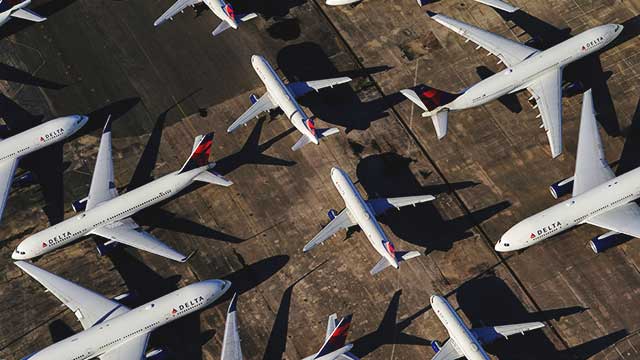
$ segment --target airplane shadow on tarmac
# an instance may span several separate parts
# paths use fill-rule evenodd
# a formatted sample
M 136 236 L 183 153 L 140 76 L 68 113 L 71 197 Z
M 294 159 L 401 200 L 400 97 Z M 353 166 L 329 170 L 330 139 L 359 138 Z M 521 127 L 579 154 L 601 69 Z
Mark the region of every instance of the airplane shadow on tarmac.
M 285 76 L 288 82 L 306 81 L 345 76 L 351 77 L 355 80 L 348 84 L 339 85 L 331 89 L 324 89 L 316 93 L 310 93 L 299 99 L 300 104 L 309 108 L 312 114 L 326 123 L 344 127 L 347 133 L 353 130 L 367 130 L 372 122 L 387 117 L 389 109 L 405 100 L 402 94 L 396 93 L 369 101 L 361 101 L 358 94 L 378 96 L 378 92 L 374 85 L 368 79 L 369 75 L 389 70 L 389 66 L 381 66 L 358 70 L 341 72 L 336 68 L 322 48 L 317 44 L 310 42 L 286 46 L 277 53 L 277 66 Z M 360 88 L 357 93 L 351 87 L 356 86 Z
M 617 115 L 607 83 L 613 72 L 603 70 L 599 55 L 597 52 L 567 66 L 564 71 L 563 78 L 565 83 L 581 84 L 582 90 L 592 89 L 596 112 L 600 114 L 599 121 L 609 136 L 621 136 Z M 571 29 L 560 29 L 540 19 L 521 10 L 511 13 L 506 12 L 498 9 L 494 9 L 505 21 L 512 22 L 531 36 L 531 40 L 527 41 L 526 45 L 542 50 L 547 49 L 571 37 Z M 620 24 L 625 27 L 619 37 L 606 47 L 603 51 L 613 48 L 637 36 L 640 32 L 640 16 L 636 16 Z M 572 96 L 573 92 L 565 95 Z
M 394 234 L 405 241 L 424 248 L 427 253 L 435 250 L 444 251 L 450 250 L 454 242 L 463 240 L 473 235 L 470 230 L 477 224 L 486 220 L 509 207 L 510 203 L 505 201 L 475 211 L 470 214 L 447 220 L 443 218 L 432 203 L 420 204 L 415 207 L 405 207 L 398 211 L 391 211 L 379 217 L 379 221 L 387 225 Z M 436 196 L 447 193 L 453 190 L 460 190 L 478 185 L 476 182 L 468 181 L 449 184 L 422 186 L 409 167 L 414 160 L 394 153 L 384 153 L 365 157 L 359 163 L 356 170 L 357 177 L 369 199 L 381 197 L 394 197 L 430 194 Z M 425 178 L 430 174 L 422 174 Z
M 584 312 L 589 309 L 578 306 L 530 313 L 522 304 L 520 300 L 503 280 L 492 275 L 468 281 L 455 291 L 459 307 L 469 320 L 472 328 L 488 326 L 493 326 L 526 322 L 559 320 L 564 317 Z M 536 330 L 525 334 L 512 336 L 506 341 L 498 341 L 490 345 L 485 346 L 485 350 L 501 359 L 587 359 L 612 345 L 627 335 L 625 330 L 617 331 L 566 350 L 557 351 L 554 345 L 541 330 Z
M 127 252 L 124 247 L 118 247 L 108 254 L 115 270 L 120 274 L 134 301 L 124 305 L 135 307 L 176 290 L 181 277 L 177 275 L 165 278 L 154 271 L 141 261 Z M 214 331 L 201 331 L 200 312 L 196 312 L 153 331 L 151 338 L 151 347 L 165 347 L 170 349 L 169 353 L 180 359 L 202 359 L 202 346 L 214 336 Z M 283 268 L 289 260 L 289 256 L 281 255 L 267 258 L 252 264 L 244 265 L 242 269 L 227 275 L 221 278 L 232 282 L 232 289 L 223 295 L 213 306 L 229 300 L 235 291 L 240 295 L 258 286 Z
M 44 17 L 49 17 L 62 10 L 78 0 L 49 0 L 49 1 L 36 7 L 28 8 L 31 10 Z M 35 24 L 35 22 L 19 19 L 12 18 L 9 22 L 0 27 L 0 39 L 2 39 L 17 33 Z
M 4 64 L 0 64 L 0 79 L 7 81 L 49 89 L 56 90 L 64 89 L 67 85 L 44 79 L 35 76 L 27 72 L 11 66 Z
M 430 346 L 430 340 L 425 339 L 402 332 L 413 323 L 412 322 L 426 312 L 430 307 L 428 306 L 398 322 L 397 316 L 402 290 L 397 290 L 394 294 L 383 316 L 377 329 L 359 338 L 353 342 L 353 348 L 352 353 L 360 358 L 364 357 L 383 345 L 390 344 L 398 344 Z

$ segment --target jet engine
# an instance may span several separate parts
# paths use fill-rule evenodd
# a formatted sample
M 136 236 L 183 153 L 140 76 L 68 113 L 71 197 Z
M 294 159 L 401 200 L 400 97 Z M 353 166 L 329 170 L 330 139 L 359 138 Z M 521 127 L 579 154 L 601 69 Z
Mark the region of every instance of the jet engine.
M 84 211 L 86 209 L 86 205 L 88 200 L 88 196 L 80 200 L 77 200 L 72 203 L 72 207 L 74 211 L 76 213 Z
M 582 92 L 584 92 L 585 88 L 585 87 L 582 82 L 578 81 L 573 81 L 575 82 L 567 82 L 563 83 L 562 88 L 562 97 L 571 97 L 576 95 Z
M 338 213 L 335 209 L 330 209 L 327 214 L 330 220 L 334 220 Z
M 21 188 L 34 184 L 36 181 L 35 176 L 32 172 L 28 171 L 13 179 L 12 184 L 12 186 L 17 188 Z
M 96 248 L 100 256 L 105 256 L 109 254 L 115 249 L 120 246 L 120 243 L 119 243 L 115 241 L 107 241 L 103 243 L 98 243 Z
M 134 304 L 138 298 L 138 294 L 130 292 L 126 292 L 126 293 L 121 294 L 111 299 L 118 302 L 126 306 L 129 306 Z
M 168 351 L 163 348 L 158 348 L 160 349 L 155 349 L 150 351 L 145 354 L 145 359 L 148 360 L 162 360 L 169 359 L 170 355 L 169 351 Z
M 573 191 L 574 177 L 572 177 L 565 179 L 550 185 L 550 191 L 553 197 L 557 199 Z
M 592 249 L 595 253 L 599 253 L 603 252 L 608 249 L 614 247 L 632 239 L 632 237 L 624 234 L 618 233 L 614 231 L 609 232 L 594 238 L 590 241 L 590 245 Z

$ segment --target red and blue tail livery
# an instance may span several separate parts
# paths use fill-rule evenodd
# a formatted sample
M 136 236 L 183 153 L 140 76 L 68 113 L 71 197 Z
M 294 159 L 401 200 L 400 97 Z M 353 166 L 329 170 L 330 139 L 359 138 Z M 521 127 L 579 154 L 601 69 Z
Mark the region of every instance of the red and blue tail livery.
M 185 163 L 179 172 L 181 173 L 195 169 L 207 165 L 209 161 L 214 133 L 212 132 L 201 137 L 200 141 L 194 148 L 189 158 Z
M 338 324 L 330 335 L 327 339 L 324 345 L 321 349 L 317 354 L 315 358 L 317 359 L 341 349 L 345 346 L 349 328 L 351 324 L 352 315 L 347 315 L 346 317 L 342 318 Z
M 429 111 L 431 111 L 439 107 L 447 104 L 451 102 L 461 95 L 459 94 L 454 94 L 422 84 L 414 88 L 414 90 L 418 95 Z

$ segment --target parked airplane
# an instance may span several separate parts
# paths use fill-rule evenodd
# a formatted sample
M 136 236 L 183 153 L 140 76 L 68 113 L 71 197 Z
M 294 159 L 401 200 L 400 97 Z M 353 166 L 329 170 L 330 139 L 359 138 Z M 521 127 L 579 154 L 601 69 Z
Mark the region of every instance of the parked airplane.
M 226 320 L 222 348 L 221 360 L 242 360 L 243 358 L 241 347 L 241 340 L 238 332 L 236 304 L 237 300 L 237 293 L 235 293 L 231 301 L 228 310 Z
M 350 77 L 344 77 L 322 80 L 290 83 L 285 85 L 267 61 L 261 56 L 253 55 L 251 59 L 252 65 L 257 74 L 266 87 L 267 93 L 258 99 L 255 95 L 251 96 L 252 106 L 233 123 L 226 131 L 230 133 L 262 113 L 279 107 L 289 119 L 296 129 L 302 133 L 302 137 L 295 144 L 291 150 L 297 150 L 309 143 L 319 144 L 319 139 L 339 132 L 338 128 L 316 129 L 313 117 L 309 118 L 295 99 L 315 90 L 315 91 L 351 81 Z
M 626 235 L 633 237 L 640 237 L 640 208 L 634 201 L 640 197 L 640 167 L 617 177 L 616 177 L 606 161 L 596 121 L 591 89 L 584 94 L 578 143 L 575 172 L 572 180 L 559 182 L 552 185 L 558 197 L 572 191 L 572 197 L 518 223 L 505 233 L 495 247 L 496 251 L 505 252 L 526 248 L 580 224 L 587 223 L 604 228 L 611 231 L 593 239 L 590 244 L 594 252 L 598 253 L 617 244 Z
M 518 10 L 518 8 L 511 5 L 503 1 L 497 0 L 475 0 L 475 1 L 500 9 L 509 12 L 514 12 Z M 358 2 L 363 0 L 326 0 L 326 4 L 331 6 L 344 5 L 350 4 Z M 434 1 L 432 0 L 417 0 L 418 5 L 422 6 Z
M 304 360 L 359 360 L 357 357 L 349 352 L 353 348 L 353 344 L 346 344 L 347 334 L 351 323 L 352 315 L 349 315 L 343 318 L 339 322 L 337 319 L 337 314 L 333 314 L 329 317 L 325 340 L 323 345 L 320 350 L 316 353 L 303 359 Z
M 230 288 L 231 282 L 223 280 L 206 280 L 186 286 L 131 310 L 119 302 L 107 298 L 39 268 L 29 262 L 17 261 L 16 265 L 42 285 L 72 311 L 82 325 L 83 331 L 51 345 L 22 359 L 27 360 L 51 359 L 62 360 L 78 360 L 98 358 L 102 360 L 143 359 L 152 360 L 161 358 L 162 349 L 153 350 L 145 354 L 150 334 L 153 330 L 196 311 L 202 310 L 219 298 Z
M 245 22 L 258 16 L 254 13 L 246 14 L 236 14 L 231 4 L 227 3 L 223 0 L 178 0 L 164 13 L 154 22 L 154 26 L 158 26 L 168 20 L 172 20 L 175 15 L 179 12 L 183 12 L 185 8 L 189 6 L 193 7 L 203 1 L 207 7 L 222 21 L 211 34 L 215 36 L 230 28 L 237 29 L 240 23 Z
M 12 17 L 30 21 L 35 22 L 42 22 L 46 20 L 46 18 L 41 16 L 30 10 L 26 8 L 31 2 L 31 0 L 25 0 L 21 1 L 17 0 L 0 0 L 0 26 L 1 26 L 8 22 Z
M 111 144 L 111 121 L 107 120 L 104 128 L 88 197 L 74 203 L 74 210 L 81 213 L 28 237 L 20 243 L 12 255 L 14 260 L 23 260 L 38 257 L 84 236 L 91 234 L 100 236 L 108 240 L 105 246 L 115 243 L 121 243 L 177 261 L 184 262 L 189 258 L 167 246 L 151 235 L 140 228 L 131 217 L 137 212 L 175 195 L 195 181 L 203 182 L 225 186 L 229 186 L 233 183 L 211 171 L 216 163 L 208 163 L 213 137 L 213 133 L 196 137 L 191 155 L 180 170 L 171 173 L 119 196 L 115 186 Z
M 4 210 L 11 186 L 13 177 L 18 165 L 19 159 L 45 147 L 66 139 L 70 137 L 86 124 L 88 120 L 87 116 L 72 115 L 51 120 L 10 137 L 0 141 L 0 189 L 1 193 L 0 204 L 0 219 Z
M 329 211 L 330 222 L 304 247 L 303 251 L 307 252 L 326 240 L 340 230 L 359 225 L 374 248 L 382 257 L 378 263 L 369 271 L 373 275 L 390 266 L 398 269 L 400 261 L 405 261 L 420 255 L 419 251 L 397 251 L 380 226 L 374 218 L 392 208 L 398 209 L 405 206 L 431 201 L 436 198 L 431 195 L 414 196 L 394 198 L 382 198 L 365 201 L 360 194 L 347 174 L 341 169 L 334 167 L 331 171 L 331 178 L 335 186 L 345 203 L 345 209 L 338 213 L 333 209 Z
M 604 25 L 588 30 L 544 51 L 533 48 L 502 37 L 468 24 L 431 12 L 427 12 L 431 18 L 462 36 L 495 55 L 507 65 L 506 69 L 481 81 L 459 94 L 452 94 L 425 86 L 417 91 L 407 89 L 400 91 L 409 99 L 424 110 L 423 116 L 431 116 L 439 140 L 446 135 L 448 115 L 449 111 L 466 109 L 482 105 L 508 94 L 512 94 L 527 89 L 535 100 L 540 113 L 537 118 L 542 117 L 542 126 L 546 131 L 551 150 L 551 154 L 554 158 L 562 154 L 562 71 L 565 66 L 603 48 L 622 33 L 623 26 L 614 24 Z
M 453 360 L 465 357 L 469 360 L 491 360 L 482 347 L 482 346 L 501 339 L 506 339 L 510 336 L 541 328 L 545 326 L 542 322 L 534 322 L 510 325 L 469 329 L 458 315 L 455 310 L 448 302 L 445 298 L 435 295 L 430 298 L 431 305 L 437 316 L 449 333 L 450 339 L 442 346 L 436 341 L 432 342 L 432 346 L 436 354 L 431 360 Z

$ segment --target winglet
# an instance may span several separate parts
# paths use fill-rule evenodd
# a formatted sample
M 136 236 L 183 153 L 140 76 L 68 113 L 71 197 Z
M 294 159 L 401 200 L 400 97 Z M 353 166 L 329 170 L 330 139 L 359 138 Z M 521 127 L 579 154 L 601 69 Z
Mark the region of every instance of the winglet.
M 428 16 L 432 18 L 437 15 L 438 15 L 438 14 L 432 11 L 427 10 L 427 12 L 426 12 Z
M 103 134 L 111 131 L 111 125 L 112 123 L 111 118 L 111 114 L 109 114 L 105 123 L 103 130 Z

